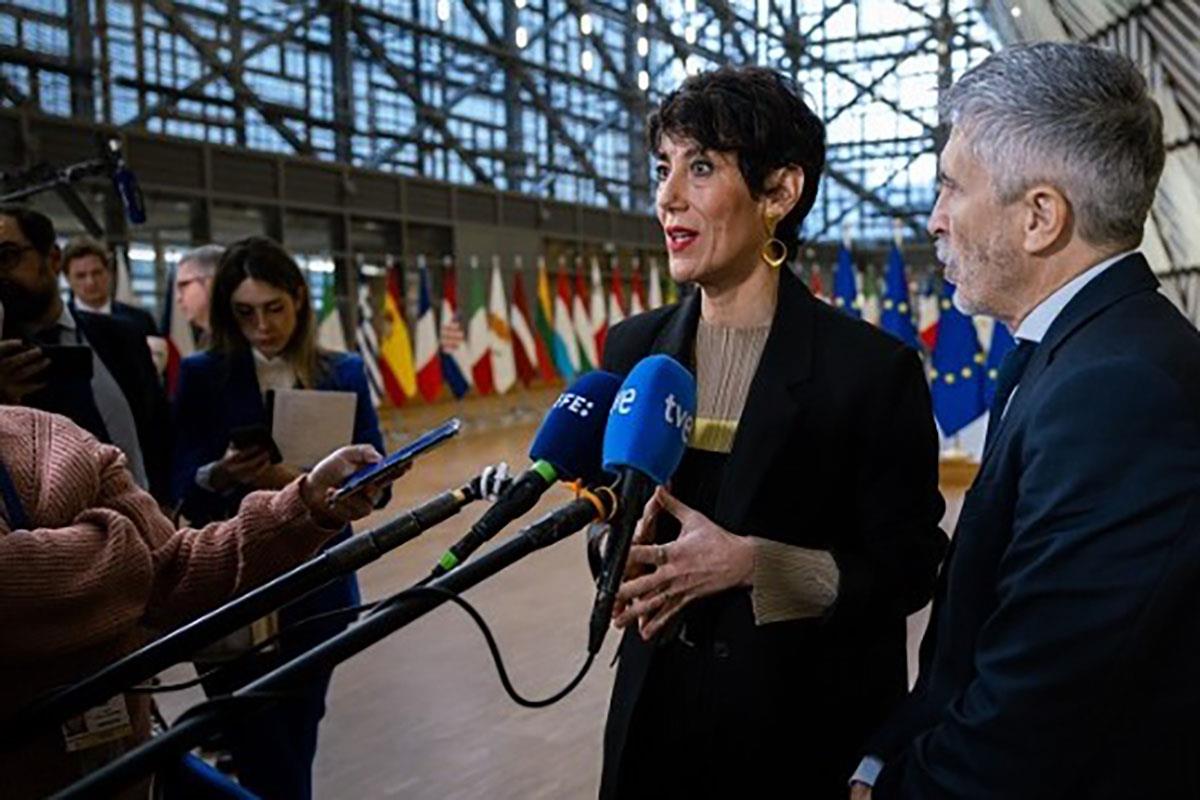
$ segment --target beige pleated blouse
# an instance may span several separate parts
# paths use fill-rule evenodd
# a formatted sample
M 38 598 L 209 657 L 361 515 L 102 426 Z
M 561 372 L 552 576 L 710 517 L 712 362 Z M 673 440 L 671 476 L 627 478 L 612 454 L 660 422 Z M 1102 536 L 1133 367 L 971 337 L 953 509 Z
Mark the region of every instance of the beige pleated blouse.
M 732 450 L 741 416 L 770 331 L 770 325 L 738 328 L 713 325 L 701 320 L 697 330 L 695 353 L 697 376 L 697 416 L 691 446 L 699 450 L 728 455 Z M 752 583 L 752 601 L 756 624 L 761 624 L 822 616 L 833 604 L 837 596 L 839 571 L 830 552 L 804 548 L 758 537 L 750 537 L 755 545 L 755 562 Z

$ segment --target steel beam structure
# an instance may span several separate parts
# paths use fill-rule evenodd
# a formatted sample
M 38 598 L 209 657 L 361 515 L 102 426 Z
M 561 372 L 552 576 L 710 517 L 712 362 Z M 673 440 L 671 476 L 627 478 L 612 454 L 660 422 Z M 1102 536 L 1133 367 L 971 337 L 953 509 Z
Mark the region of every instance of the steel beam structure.
M 643 123 L 650 109 L 688 74 L 726 64 L 757 63 L 785 70 L 799 81 L 829 126 L 829 167 L 821 201 L 806 224 L 808 236 L 838 236 L 841 224 L 852 225 L 862 238 L 888 238 L 894 216 L 918 236 L 933 192 L 932 158 L 940 142 L 935 96 L 958 71 L 986 55 L 995 38 L 974 0 L 392 0 L 66 0 L 59 11 L 39 0 L 14 0 L 0 9 L 0 23 L 14 34 L 0 48 L 0 104 L 116 125 L 435 179 L 484 186 L 640 213 L 651 212 L 651 189 Z

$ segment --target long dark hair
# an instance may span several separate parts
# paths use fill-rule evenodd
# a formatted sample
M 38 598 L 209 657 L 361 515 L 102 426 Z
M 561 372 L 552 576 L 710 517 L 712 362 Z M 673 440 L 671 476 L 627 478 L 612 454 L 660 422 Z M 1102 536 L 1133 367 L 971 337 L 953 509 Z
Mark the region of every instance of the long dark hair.
M 312 389 L 326 371 L 326 360 L 316 345 L 316 323 L 309 290 L 303 274 L 297 263 L 281 245 L 267 237 L 251 236 L 231 244 L 222 256 L 214 279 L 210 306 L 211 348 L 216 353 L 229 355 L 247 350 L 250 346 L 233 314 L 232 296 L 240 284 L 248 278 L 268 284 L 288 293 L 296 303 L 296 327 L 281 353 L 292 365 L 302 386 Z

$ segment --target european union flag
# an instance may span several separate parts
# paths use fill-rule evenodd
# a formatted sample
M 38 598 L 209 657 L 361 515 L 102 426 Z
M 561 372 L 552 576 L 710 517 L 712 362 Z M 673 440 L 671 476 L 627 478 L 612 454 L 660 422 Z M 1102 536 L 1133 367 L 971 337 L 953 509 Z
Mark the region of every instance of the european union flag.
M 913 310 L 910 300 L 904 262 L 898 246 L 893 245 L 889 255 L 882 305 L 881 328 L 916 350 L 920 349 L 913 317 Z
M 1004 324 L 997 320 L 994 325 L 991 342 L 986 362 L 985 403 L 990 408 L 994 397 L 1000 365 L 1008 352 L 1015 348 L 1015 340 Z
M 985 362 L 973 321 L 957 309 L 952 302 L 954 287 L 949 281 L 944 281 L 941 301 L 938 339 L 933 351 L 929 373 L 934 413 L 944 435 L 952 436 L 984 413 L 987 407 L 984 400 Z
M 842 244 L 838 251 L 838 261 L 834 277 L 834 289 L 833 302 L 835 307 L 856 318 L 862 318 L 861 309 L 858 297 L 858 288 L 851 255 L 849 250 Z

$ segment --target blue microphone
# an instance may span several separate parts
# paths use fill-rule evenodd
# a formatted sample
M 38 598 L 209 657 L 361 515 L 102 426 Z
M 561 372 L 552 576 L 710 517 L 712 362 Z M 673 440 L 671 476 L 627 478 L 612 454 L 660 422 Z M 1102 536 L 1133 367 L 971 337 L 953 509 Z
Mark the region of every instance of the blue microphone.
M 135 175 L 122 161 L 112 175 L 113 185 L 120 199 L 129 221 L 134 224 L 143 224 L 146 220 L 145 201 L 139 184 Z
M 116 137 L 108 139 L 104 158 L 107 163 L 114 189 L 120 200 L 130 224 L 143 224 L 146 220 L 146 211 L 144 197 L 137 179 L 124 160 L 120 140 Z
M 604 371 L 593 371 L 582 376 L 558 397 L 545 417 L 530 447 L 529 456 L 536 462 L 544 461 L 552 465 L 560 480 L 581 480 L 588 484 L 603 480 L 602 454 L 609 411 L 621 385 L 620 376 Z
M 686 449 L 695 423 L 696 403 L 695 380 L 691 373 L 676 361 L 666 355 L 653 355 L 642 360 L 634 367 L 617 392 L 604 434 L 602 462 L 605 469 L 618 475 L 618 505 L 589 626 L 589 654 L 597 654 L 609 627 L 618 589 L 624 573 L 636 525 L 656 486 L 665 484 L 678 467 Z
M 608 413 L 621 384 L 620 378 L 612 373 L 593 371 L 582 376 L 559 396 L 543 420 L 528 452 L 534 463 L 508 487 L 462 538 L 444 553 L 429 577 L 436 578 L 454 568 L 511 522 L 529 511 L 556 480 L 581 480 L 589 485 L 601 481 L 604 476 L 601 459 Z

